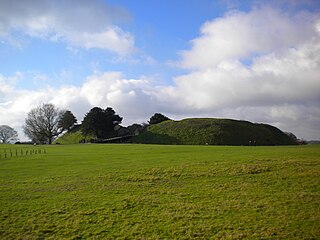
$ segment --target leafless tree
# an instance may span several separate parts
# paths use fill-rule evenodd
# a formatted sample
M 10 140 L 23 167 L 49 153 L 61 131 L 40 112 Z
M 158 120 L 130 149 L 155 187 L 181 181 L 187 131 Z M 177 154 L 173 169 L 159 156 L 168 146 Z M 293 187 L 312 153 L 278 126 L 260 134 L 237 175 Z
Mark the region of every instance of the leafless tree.
M 40 143 L 46 143 L 51 144 L 55 137 L 62 133 L 63 128 L 59 127 L 59 121 L 64 112 L 58 109 L 52 104 L 48 103 L 49 104 L 43 104 L 33 109 L 29 112 L 27 117 L 25 121 L 25 125 L 23 126 L 24 132 L 32 141 Z
M 14 129 L 7 125 L 1 125 L 0 128 L 0 142 L 5 143 L 9 143 L 9 142 L 18 140 L 18 135 L 16 131 Z

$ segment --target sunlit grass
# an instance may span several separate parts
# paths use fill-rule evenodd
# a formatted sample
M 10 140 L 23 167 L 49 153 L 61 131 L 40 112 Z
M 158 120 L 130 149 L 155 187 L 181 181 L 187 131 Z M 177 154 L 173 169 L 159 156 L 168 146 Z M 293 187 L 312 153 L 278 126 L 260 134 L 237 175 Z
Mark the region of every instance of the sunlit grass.
M 264 147 L 173 146 L 147 145 L 89 145 L 46 146 L 46 153 L 0 160 L 0 239 L 126 239 L 188 239 L 192 238 L 205 239 L 215 238 L 236 239 L 246 238 L 263 239 L 315 239 L 320 237 L 320 210 L 319 206 L 320 194 L 320 146 Z M 0 151 L 4 148 L 14 148 L 14 145 L 0 145 Z M 35 146 L 22 146 L 31 149 Z

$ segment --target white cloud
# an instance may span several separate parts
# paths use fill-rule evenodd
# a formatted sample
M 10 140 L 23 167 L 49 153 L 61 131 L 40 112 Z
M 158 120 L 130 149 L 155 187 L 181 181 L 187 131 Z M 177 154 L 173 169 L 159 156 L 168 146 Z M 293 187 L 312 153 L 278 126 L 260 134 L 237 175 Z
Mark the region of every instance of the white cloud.
M 4 100 L 4 99 L 7 93 L 11 91 L 12 87 L 10 84 L 8 84 L 4 76 L 0 75 L 0 87 L 1 85 L 0 92 L 0 98 L 3 102 Z
M 76 32 L 71 32 L 66 34 L 67 38 L 72 44 L 89 49 L 92 48 L 98 48 L 116 52 L 122 55 L 126 55 L 134 50 L 134 39 L 132 35 L 128 33 L 124 32 L 124 31 L 117 27 L 110 27 L 102 32 L 91 33 L 89 32 L 84 32 L 80 33 Z
M 81 89 L 81 93 L 89 102 L 93 106 L 99 106 L 103 107 L 110 106 L 114 107 L 116 111 L 123 115 L 125 119 L 125 123 L 130 124 L 134 119 L 142 121 L 147 119 L 145 117 L 153 112 L 157 107 L 159 101 L 155 101 L 152 92 L 152 87 L 149 80 L 143 78 L 141 79 L 125 79 L 123 75 L 119 72 L 107 72 L 93 75 L 87 78 Z
M 285 49 L 289 46 L 293 46 L 303 43 L 307 37 L 309 39 L 317 36 L 314 27 L 315 16 L 308 16 L 301 14 L 290 16 L 278 10 L 267 7 L 262 8 L 257 8 L 248 13 L 240 12 L 232 12 L 223 17 L 206 22 L 201 28 L 201 36 L 191 41 L 192 49 L 181 52 L 182 59 L 181 66 L 185 68 L 196 69 L 201 69 L 215 67 L 223 61 L 230 59 L 245 59 L 254 56 Z
M 129 18 L 129 14 L 123 10 L 96 0 L 92 1 L 83 0 L 75 2 L 70 0 L 57 2 L 33 0 L 26 3 L 22 0 L 16 0 L 14 1 L 6 1 L 1 3 L 0 16 L 1 20 L 0 25 L 0 37 L 15 45 L 20 45 L 17 39 L 14 39 L 14 32 L 20 32 L 29 36 L 39 38 L 48 39 L 52 41 L 66 41 L 69 45 L 88 49 L 95 48 L 103 49 L 117 53 L 121 55 L 126 55 L 131 53 L 135 50 L 134 41 L 134 37 L 130 34 L 113 24 Z
M 195 71 L 184 76 L 177 77 L 175 80 L 176 84 L 176 89 L 181 98 L 188 96 L 187 101 L 190 107 L 201 109 L 217 109 L 223 107 L 252 106 L 264 106 L 288 103 L 292 104 L 298 102 L 320 102 L 320 83 L 319 79 L 320 73 L 320 43 L 315 44 L 307 44 L 295 49 L 290 49 L 284 54 L 276 54 L 274 53 L 259 57 L 253 62 L 251 66 L 246 66 L 235 60 L 224 61 L 216 67 Z
M 220 18 L 205 23 L 201 29 L 201 36 L 191 41 L 191 48 L 181 52 L 180 66 L 190 70 L 188 74 L 174 78 L 176 86 L 169 90 L 175 93 L 176 101 L 185 103 L 184 109 L 189 108 L 189 113 L 197 113 L 203 115 L 237 118 L 274 124 L 282 129 L 296 133 L 299 137 L 320 139 L 320 131 L 318 124 L 320 117 L 319 105 L 320 101 L 320 52 L 319 15 L 304 12 L 291 15 L 272 8 L 254 8 L 249 13 L 241 12 L 231 12 Z

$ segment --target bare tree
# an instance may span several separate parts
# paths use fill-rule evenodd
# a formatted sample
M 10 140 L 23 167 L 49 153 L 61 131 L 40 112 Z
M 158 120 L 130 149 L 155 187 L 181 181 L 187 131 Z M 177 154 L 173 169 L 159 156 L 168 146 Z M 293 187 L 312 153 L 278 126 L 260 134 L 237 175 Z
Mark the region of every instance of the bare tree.
M 18 140 L 18 135 L 16 131 L 14 129 L 7 125 L 1 125 L 0 128 L 0 142 L 5 143 L 9 143 L 9 142 Z
M 51 144 L 55 137 L 62 133 L 63 129 L 59 125 L 59 121 L 63 113 L 63 112 L 58 109 L 52 104 L 43 104 L 33 109 L 29 112 L 27 117 L 25 121 L 25 125 L 23 126 L 24 132 L 32 141 L 42 143 L 46 143 Z

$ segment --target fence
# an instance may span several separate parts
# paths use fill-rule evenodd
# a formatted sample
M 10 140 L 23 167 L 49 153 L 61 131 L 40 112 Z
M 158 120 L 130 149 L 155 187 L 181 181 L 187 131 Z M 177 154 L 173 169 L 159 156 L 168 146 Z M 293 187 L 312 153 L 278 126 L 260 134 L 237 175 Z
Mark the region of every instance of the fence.
M 27 148 L 28 149 L 16 148 L 10 148 L 8 149 L 0 149 L 0 159 L 4 159 L 9 158 L 23 156 L 28 156 L 41 154 L 45 154 L 47 153 L 46 149 L 38 149 L 40 148 L 35 149 Z

